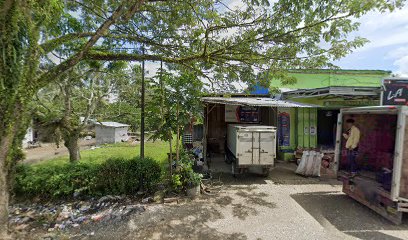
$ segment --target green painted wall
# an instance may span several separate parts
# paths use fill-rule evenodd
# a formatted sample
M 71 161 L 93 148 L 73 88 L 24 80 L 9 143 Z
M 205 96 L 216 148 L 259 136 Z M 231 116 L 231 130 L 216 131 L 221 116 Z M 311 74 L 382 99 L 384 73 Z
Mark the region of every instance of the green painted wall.
M 366 99 L 360 100 L 343 100 L 345 99 L 339 97 L 335 98 L 330 98 L 330 99 L 318 97 L 311 97 L 307 98 L 288 98 L 289 100 L 302 103 L 319 105 L 325 108 L 339 108 L 346 107 L 351 106 L 349 107 L 368 106 L 373 106 L 380 105 L 380 100 L 370 100 Z
M 284 160 L 289 160 L 293 159 L 293 151 L 299 147 L 306 148 L 313 148 L 317 147 L 317 108 L 278 108 L 278 113 L 286 112 L 290 114 L 290 146 L 279 146 L 279 159 Z
M 304 70 L 300 71 L 291 71 L 290 76 L 296 78 L 296 83 L 289 85 L 284 85 L 278 80 L 273 80 L 270 87 L 293 89 L 304 89 L 319 88 L 331 86 L 359 86 L 376 87 L 381 86 L 381 82 L 383 78 L 390 76 L 391 72 L 387 71 L 353 70 Z M 290 147 L 279 147 L 279 159 L 284 160 L 288 160 L 293 159 L 293 153 L 290 153 L 290 150 L 294 150 L 298 147 L 307 148 L 313 148 L 317 147 L 317 108 L 293 108 L 280 110 L 290 112 L 291 120 L 291 134 Z M 318 105 L 323 107 L 323 109 L 338 109 L 342 107 L 366 106 L 379 105 L 379 101 L 367 100 L 345 100 L 342 98 L 329 98 L 331 99 L 316 97 L 310 98 L 292 98 L 291 101 Z
M 296 117 L 297 126 L 296 131 L 297 139 L 297 143 L 296 147 L 309 148 L 313 148 L 317 146 L 317 109 L 315 108 L 298 108 L 296 109 L 297 113 L 297 119 Z
M 375 70 L 297 70 L 299 71 L 293 70 L 288 74 L 295 78 L 296 82 L 292 84 L 285 85 L 281 83 L 280 79 L 275 79 L 271 81 L 271 87 L 278 88 L 299 89 L 303 89 L 318 88 L 332 86 L 370 86 L 375 87 L 381 86 L 381 81 L 382 79 L 391 75 L 391 72 L 387 71 Z

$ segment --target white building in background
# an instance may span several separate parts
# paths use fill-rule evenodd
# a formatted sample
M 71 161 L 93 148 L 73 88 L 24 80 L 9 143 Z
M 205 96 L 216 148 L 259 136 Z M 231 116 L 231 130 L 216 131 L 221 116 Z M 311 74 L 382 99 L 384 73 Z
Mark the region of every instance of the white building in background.
M 29 127 L 27 130 L 27 131 L 22 142 L 22 147 L 24 148 L 28 148 L 30 144 L 29 143 L 29 142 L 33 142 L 34 140 L 34 132 L 32 127 Z
M 116 122 L 99 122 L 95 123 L 95 130 L 96 144 L 116 143 L 120 142 L 124 142 L 128 140 L 129 139 L 128 132 L 129 125 Z

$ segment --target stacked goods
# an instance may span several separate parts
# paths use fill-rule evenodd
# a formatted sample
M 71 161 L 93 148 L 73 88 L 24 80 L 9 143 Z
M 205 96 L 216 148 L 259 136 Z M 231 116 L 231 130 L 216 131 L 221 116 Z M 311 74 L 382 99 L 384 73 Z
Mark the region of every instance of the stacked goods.
M 306 176 L 320 176 L 320 171 L 323 154 L 315 151 L 304 151 L 299 165 L 295 172 L 298 174 Z

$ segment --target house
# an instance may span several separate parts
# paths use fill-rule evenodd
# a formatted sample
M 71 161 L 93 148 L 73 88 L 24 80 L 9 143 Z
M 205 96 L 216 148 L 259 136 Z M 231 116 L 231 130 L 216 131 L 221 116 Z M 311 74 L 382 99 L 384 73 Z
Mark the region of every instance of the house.
M 96 144 L 102 144 L 124 142 L 128 140 L 129 139 L 128 134 L 128 129 L 130 125 L 120 123 L 116 122 L 98 122 L 96 123 L 95 124 L 95 130 Z
M 278 79 L 271 82 L 271 87 L 280 89 L 282 100 L 318 106 L 313 108 L 282 108 L 278 110 L 278 136 L 286 138 L 278 140 L 279 146 L 279 158 L 283 160 L 288 160 L 293 158 L 294 151 L 298 148 L 312 149 L 316 148 L 330 151 L 334 151 L 337 116 L 341 108 L 349 107 L 368 106 L 373 106 L 380 105 L 381 89 L 382 80 L 390 76 L 392 72 L 377 70 L 331 70 L 318 69 L 314 70 L 291 70 L 288 75 L 297 79 L 296 83 L 287 85 L 283 85 Z M 261 91 L 264 93 L 264 89 L 257 87 L 253 88 L 252 94 L 256 94 Z
M 208 162 L 207 156 L 211 156 L 211 163 L 220 166 L 220 162 L 222 163 L 224 158 L 219 156 L 224 156 L 226 151 L 225 146 L 228 125 L 237 123 L 244 124 L 249 124 L 269 126 L 277 126 L 282 117 L 278 113 L 285 109 L 300 109 L 315 108 L 315 105 L 298 103 L 287 101 L 274 99 L 265 95 L 245 95 L 233 94 L 235 95 L 203 97 L 201 101 L 204 105 L 204 119 L 203 123 L 204 127 L 203 141 L 204 155 Z M 283 141 L 290 141 L 289 136 L 289 123 L 286 131 L 279 133 L 285 134 L 285 138 L 279 137 Z M 290 119 L 286 118 L 288 124 Z

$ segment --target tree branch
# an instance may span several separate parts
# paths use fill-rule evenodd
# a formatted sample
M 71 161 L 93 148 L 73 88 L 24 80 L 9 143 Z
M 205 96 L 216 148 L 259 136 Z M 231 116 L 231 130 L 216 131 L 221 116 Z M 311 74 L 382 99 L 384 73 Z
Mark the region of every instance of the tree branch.
M 141 8 L 145 1 L 143 0 L 128 0 L 118 7 L 112 14 L 97 30 L 94 35 L 91 36 L 87 43 L 83 46 L 81 50 L 71 57 L 51 70 L 46 73 L 42 74 L 38 79 L 40 85 L 44 84 L 49 81 L 55 79 L 57 76 L 71 68 L 81 61 L 89 50 L 90 50 L 101 37 L 106 34 L 110 27 L 110 26 L 119 21 L 121 16 L 124 16 L 123 21 L 128 20 L 137 11 Z M 130 5 L 127 9 L 126 5 Z
M 86 54 L 85 59 L 96 60 L 100 60 L 115 61 L 119 60 L 130 61 L 161 61 L 169 63 L 179 63 L 203 59 L 205 58 L 200 54 L 197 54 L 186 57 L 173 58 L 156 55 L 144 54 L 119 53 L 109 52 L 103 52 L 91 51 Z

